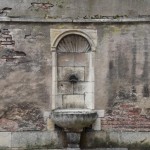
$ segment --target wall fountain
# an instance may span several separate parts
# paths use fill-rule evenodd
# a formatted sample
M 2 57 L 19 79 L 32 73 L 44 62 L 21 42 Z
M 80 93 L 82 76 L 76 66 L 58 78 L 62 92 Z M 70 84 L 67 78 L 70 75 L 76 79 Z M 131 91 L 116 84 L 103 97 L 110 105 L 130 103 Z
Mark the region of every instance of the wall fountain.
M 60 30 L 53 29 L 51 32 L 51 37 L 56 37 L 51 39 L 51 46 L 53 57 L 53 83 L 52 96 L 53 94 L 52 101 L 52 113 L 51 118 L 56 125 L 64 129 L 67 135 L 68 148 L 79 149 L 80 138 L 80 134 L 86 126 L 87 128 L 94 123 L 98 116 L 96 111 L 94 109 L 94 58 L 96 46 L 96 42 L 97 32 L 94 30 L 72 30 L 58 29 Z

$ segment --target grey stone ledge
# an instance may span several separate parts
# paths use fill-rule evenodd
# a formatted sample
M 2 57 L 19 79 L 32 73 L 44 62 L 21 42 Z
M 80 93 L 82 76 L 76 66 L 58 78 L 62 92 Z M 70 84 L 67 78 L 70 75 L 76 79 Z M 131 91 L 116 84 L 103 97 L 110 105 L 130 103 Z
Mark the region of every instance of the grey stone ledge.
M 35 23 L 33 22 L 38 23 L 36 22 L 43 23 L 63 23 L 61 22 L 66 23 L 129 23 L 146 22 L 150 22 L 150 17 L 133 18 L 113 18 L 97 19 L 83 19 L 81 18 L 77 19 L 65 18 L 67 19 L 63 18 L 52 19 L 36 18 L 26 18 L 20 17 L 16 18 L 4 17 L 0 17 L 0 22 L 28 22 Z

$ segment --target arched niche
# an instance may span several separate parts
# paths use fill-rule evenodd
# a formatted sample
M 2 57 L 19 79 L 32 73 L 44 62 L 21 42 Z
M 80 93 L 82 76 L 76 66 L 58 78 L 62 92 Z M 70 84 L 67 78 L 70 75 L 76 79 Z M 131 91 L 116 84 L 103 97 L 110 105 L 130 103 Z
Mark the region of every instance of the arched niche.
M 85 30 L 76 30 L 55 29 L 51 30 L 51 38 L 52 64 L 52 109 L 61 108 L 87 108 L 94 109 L 94 60 L 97 41 L 97 32 L 94 30 L 89 30 L 91 31 Z M 74 74 L 78 76 L 79 81 L 75 84 L 69 83 L 68 79 L 71 74 Z

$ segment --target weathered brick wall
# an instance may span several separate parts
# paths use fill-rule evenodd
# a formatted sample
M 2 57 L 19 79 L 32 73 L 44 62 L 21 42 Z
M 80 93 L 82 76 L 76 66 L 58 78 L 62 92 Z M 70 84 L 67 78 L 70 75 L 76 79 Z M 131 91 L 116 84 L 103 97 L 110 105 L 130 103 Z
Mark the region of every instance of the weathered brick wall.
M 0 131 L 37 131 L 46 130 L 46 119 L 50 116 L 47 114 L 45 119 L 45 112 L 50 111 L 51 76 L 51 58 L 49 42 L 49 26 L 43 27 L 41 25 L 29 24 L 20 24 L 10 25 L 6 23 L 0 25 L 0 94 Z
M 140 108 L 136 103 L 132 102 L 122 102 L 115 104 L 115 105 L 112 110 L 108 110 L 107 114 L 106 114 L 105 118 L 102 119 L 102 130 L 120 131 L 150 131 L 150 125 L 149 108 L 145 109 Z
M 97 66 L 99 70 L 103 70 L 103 74 L 99 71 L 99 77 L 97 73 L 96 74 L 96 108 L 100 108 L 101 105 L 104 105 L 106 111 L 105 116 L 102 120 L 102 130 L 119 131 L 150 131 L 150 122 L 149 115 L 150 101 L 149 103 L 150 97 L 149 79 L 150 71 L 150 63 L 149 59 L 150 49 L 150 45 L 148 41 L 150 40 L 150 32 L 148 24 L 140 24 L 136 25 L 132 24 L 133 25 L 116 25 L 108 26 L 101 32 L 104 36 L 100 40 L 99 51 L 101 51 L 101 55 L 105 55 L 105 58 L 99 55 L 99 62 Z M 103 76 L 103 82 L 101 79 Z M 107 104 L 103 103 L 107 101 Z
M 0 32 L 0 46 L 4 46 L 3 47 L 5 46 L 6 47 L 10 45 L 15 45 L 15 41 L 12 39 L 12 35 L 11 35 L 9 30 L 7 29 L 1 29 Z

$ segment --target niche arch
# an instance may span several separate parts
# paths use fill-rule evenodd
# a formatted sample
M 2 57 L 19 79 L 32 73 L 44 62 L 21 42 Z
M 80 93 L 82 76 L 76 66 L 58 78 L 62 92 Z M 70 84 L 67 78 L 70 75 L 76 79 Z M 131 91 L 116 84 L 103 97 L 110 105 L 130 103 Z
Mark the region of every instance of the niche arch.
M 62 53 L 81 53 L 90 52 L 91 50 L 91 46 L 87 39 L 84 37 L 78 34 L 71 34 L 64 36 L 59 42 L 56 49 L 57 49 L 57 52 Z

